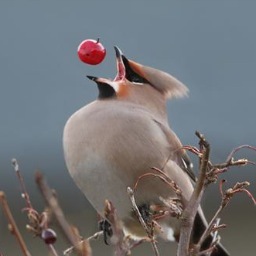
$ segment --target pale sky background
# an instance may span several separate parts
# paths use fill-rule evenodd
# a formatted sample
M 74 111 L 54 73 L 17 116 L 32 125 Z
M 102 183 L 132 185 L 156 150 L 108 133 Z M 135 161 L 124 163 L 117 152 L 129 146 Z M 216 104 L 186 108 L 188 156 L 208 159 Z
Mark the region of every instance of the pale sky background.
M 96 98 L 98 89 L 85 75 L 92 75 L 113 78 L 116 71 L 113 45 L 118 45 L 127 57 L 147 65 L 167 71 L 178 78 L 190 88 L 190 98 L 175 100 L 168 104 L 169 117 L 173 128 L 185 144 L 198 144 L 194 132 L 198 130 L 204 133 L 212 145 L 213 159 L 218 162 L 223 161 L 231 149 L 242 144 L 256 145 L 255 127 L 256 123 L 255 111 L 256 87 L 256 35 L 255 31 L 256 17 L 256 1 L 166 1 L 135 0 L 131 1 L 55 1 L 1 0 L 0 5 L 0 118 L 0 189 L 5 191 L 21 228 L 24 229 L 26 217 L 20 211 L 25 204 L 20 197 L 20 189 L 10 163 L 11 157 L 16 157 L 19 162 L 33 202 L 42 211 L 43 203 L 36 189 L 33 178 L 35 170 L 39 169 L 44 173 L 52 187 L 57 191 L 61 203 L 70 220 L 81 229 L 82 235 L 87 236 L 96 231 L 95 213 L 75 186 L 66 169 L 62 149 L 62 133 L 65 122 L 74 111 Z M 233 255 L 255 255 L 256 212 L 251 202 L 243 195 L 234 200 L 222 220 L 230 226 L 223 234 L 223 242 Z M 98 66 L 85 65 L 77 59 L 76 48 L 83 39 L 99 37 L 107 50 L 106 60 Z M 21 255 L 13 237 L 7 231 L 5 217 L 0 212 L 0 252 L 11 256 Z M 252 182 L 251 191 L 256 195 L 256 169 L 252 167 L 245 169 L 234 169 L 227 177 L 231 184 L 236 181 L 248 180 Z M 39 239 L 33 239 L 29 233 L 25 238 L 35 256 L 46 255 L 45 248 Z M 203 200 L 210 217 L 212 212 L 210 205 L 217 207 L 219 198 L 217 189 L 210 189 L 217 197 L 208 196 Z M 111 249 L 103 245 L 102 240 L 93 242 L 95 255 L 111 255 Z M 239 155 L 256 161 L 256 153 L 244 150 Z M 163 244 L 162 255 L 170 255 L 171 245 Z M 150 251 L 150 246 L 147 246 L 147 255 L 153 255 Z M 146 255 L 139 251 L 137 255 Z M 63 250 L 63 244 L 58 246 Z

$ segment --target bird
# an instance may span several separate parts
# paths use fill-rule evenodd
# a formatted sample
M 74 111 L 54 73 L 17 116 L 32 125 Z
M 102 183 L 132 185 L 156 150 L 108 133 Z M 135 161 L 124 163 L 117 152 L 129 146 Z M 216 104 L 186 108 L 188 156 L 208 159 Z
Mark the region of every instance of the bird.
M 135 215 L 129 198 L 127 194 L 127 188 L 132 187 L 141 179 L 136 189 L 136 203 L 141 211 L 146 216 L 150 210 L 152 205 L 163 206 L 163 201 L 167 201 L 177 197 L 177 194 L 159 179 L 149 177 L 139 178 L 148 173 L 152 173 L 152 167 L 159 169 L 182 190 L 183 208 L 187 204 L 193 192 L 196 179 L 191 162 L 180 140 L 174 131 L 170 128 L 166 106 L 167 99 L 180 98 L 188 95 L 188 88 L 176 78 L 166 72 L 141 64 L 127 58 L 117 46 L 115 46 L 117 73 L 114 80 L 92 76 L 86 76 L 97 84 L 99 93 L 97 99 L 76 111 L 68 120 L 65 125 L 63 135 L 63 143 L 64 155 L 68 171 L 78 187 L 98 213 L 103 216 L 104 203 L 106 199 L 110 200 L 113 204 L 121 221 L 125 233 L 137 238 L 146 236 L 145 231 Z M 156 234 L 166 240 L 174 240 L 178 241 L 180 228 L 180 221 L 176 218 L 168 216 L 159 221 L 160 228 Z M 207 222 L 200 207 L 194 225 L 194 234 L 201 235 L 207 226 Z M 212 256 L 224 256 L 229 255 L 225 248 L 219 243 L 213 252 Z M 195 237 L 194 241 L 200 239 Z

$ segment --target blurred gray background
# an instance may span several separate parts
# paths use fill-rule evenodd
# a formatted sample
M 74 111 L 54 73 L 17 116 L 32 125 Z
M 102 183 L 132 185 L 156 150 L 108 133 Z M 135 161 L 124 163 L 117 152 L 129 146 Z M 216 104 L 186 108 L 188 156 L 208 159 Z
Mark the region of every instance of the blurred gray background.
M 97 94 L 96 86 L 90 81 L 86 79 L 85 74 L 113 78 L 116 72 L 113 45 L 118 45 L 128 57 L 141 63 L 167 71 L 183 81 L 190 88 L 190 98 L 182 100 L 175 100 L 167 104 L 172 126 L 185 144 L 197 145 L 197 139 L 194 134 L 195 130 L 203 132 L 212 145 L 212 159 L 217 162 L 224 161 L 231 149 L 242 144 L 256 145 L 255 129 L 256 67 L 256 35 L 255 31 L 256 17 L 256 1 L 107 1 L 2 1 L 0 3 L 0 118 L 0 189 L 5 191 L 16 219 L 25 236 L 26 241 L 33 255 L 47 255 L 47 250 L 40 239 L 33 238 L 24 231 L 26 216 L 21 211 L 25 204 L 20 195 L 20 188 L 10 162 L 11 158 L 17 157 L 34 206 L 39 210 L 43 210 L 44 204 L 34 182 L 34 171 L 39 168 L 45 175 L 50 185 L 57 191 L 60 202 L 71 223 L 79 227 L 82 235 L 88 236 L 97 230 L 96 214 L 70 178 L 64 163 L 62 148 L 62 133 L 65 122 L 74 111 L 96 98 Z M 229 227 L 221 233 L 223 242 L 233 255 L 255 255 L 256 212 L 250 200 L 244 195 L 238 195 L 225 211 L 222 219 Z M 76 50 L 79 43 L 86 38 L 99 38 L 107 49 L 106 61 L 97 66 L 89 66 L 78 61 Z M 0 251 L 5 255 L 19 256 L 21 253 L 14 239 L 7 230 L 7 222 L 1 210 L 0 215 Z M 228 179 L 228 185 L 232 185 L 235 181 L 250 180 L 252 184 L 251 190 L 256 196 L 255 167 L 232 169 L 228 175 L 222 176 Z M 221 201 L 218 189 L 212 186 L 206 195 L 203 204 L 209 218 Z M 92 243 L 94 255 L 111 255 L 111 248 L 104 245 L 101 239 Z M 174 244 L 160 243 L 162 255 L 174 255 L 175 248 Z M 153 255 L 149 245 L 144 245 L 134 251 L 134 255 Z M 256 160 L 256 153 L 244 149 L 238 156 Z M 60 236 L 56 247 L 61 251 L 67 247 Z

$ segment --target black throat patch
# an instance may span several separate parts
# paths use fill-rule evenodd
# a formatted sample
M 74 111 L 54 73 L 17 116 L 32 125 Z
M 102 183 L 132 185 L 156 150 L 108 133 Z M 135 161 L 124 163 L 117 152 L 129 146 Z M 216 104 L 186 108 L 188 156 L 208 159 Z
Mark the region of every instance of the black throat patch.
M 116 97 L 116 93 L 112 86 L 108 85 L 110 84 L 105 83 L 101 83 L 97 82 L 97 84 L 99 91 L 98 99 L 107 99 Z

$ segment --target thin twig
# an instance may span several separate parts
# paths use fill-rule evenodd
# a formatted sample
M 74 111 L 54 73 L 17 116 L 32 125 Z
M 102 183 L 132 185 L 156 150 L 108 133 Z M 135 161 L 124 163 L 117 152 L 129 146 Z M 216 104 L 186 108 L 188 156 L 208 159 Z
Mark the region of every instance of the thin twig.
M 25 199 L 27 206 L 27 208 L 32 209 L 33 207 L 31 202 L 30 199 L 29 195 L 26 189 L 25 183 L 22 174 L 21 176 L 21 172 L 17 161 L 14 157 L 12 160 L 12 164 L 13 166 L 19 181 L 20 185 L 21 185 L 22 195 Z
M 211 233 L 213 229 L 214 225 L 215 224 L 217 219 L 219 218 L 220 214 L 227 205 L 227 203 L 222 203 L 214 215 L 204 232 L 200 238 L 199 242 L 197 243 L 196 247 L 200 249 L 202 245 L 205 240 Z
M 0 191 L 0 201 L 2 205 L 3 210 L 7 219 L 9 223 L 10 229 L 12 234 L 15 236 L 18 243 L 24 256 L 31 256 L 31 255 L 27 248 L 25 243 L 17 226 L 12 214 L 9 206 L 4 192 L 2 191 Z
M 224 224 L 220 224 L 221 219 L 219 218 L 217 218 L 215 222 L 213 227 L 212 228 L 212 234 L 213 232 L 212 238 L 213 236 L 212 244 L 216 241 L 218 236 L 218 232 L 220 228 L 226 228 L 226 225 Z
M 95 240 L 99 238 L 99 237 L 103 235 L 103 231 L 99 231 L 97 232 L 91 236 L 86 239 L 86 240 L 90 241 L 91 240 Z
M 144 178 L 149 176 L 158 178 L 166 184 L 172 188 L 178 197 L 181 195 L 181 191 L 177 184 L 172 180 L 164 173 L 159 169 L 155 167 L 150 168 L 156 171 L 161 173 L 159 174 L 151 173 L 149 172 L 142 175 L 138 177 L 138 178 L 133 188 L 133 192 L 134 191 L 136 190 L 138 186 L 140 181 Z
M 53 245 L 51 244 L 48 245 L 50 252 L 51 252 L 53 256 L 58 256 L 58 254 Z
M 103 231 L 99 231 L 97 232 L 91 236 L 86 239 L 81 240 L 76 246 L 82 246 L 82 245 L 85 241 L 89 242 L 89 241 L 98 239 L 99 237 L 103 235 Z M 68 248 L 63 252 L 63 255 L 67 255 L 71 253 L 75 248 L 76 247 L 72 246 Z
M 68 248 L 64 251 L 63 250 L 63 255 L 67 255 L 71 254 L 75 249 L 76 251 L 76 247 L 83 248 L 81 249 L 85 251 L 89 249 L 90 249 L 89 243 L 89 239 L 83 239 L 85 240 L 81 240 L 76 246 L 72 246 Z M 99 233 L 101 232 L 97 232 L 97 233 L 95 233 L 95 238 L 90 237 L 92 238 L 90 239 L 97 239 L 96 236 L 96 234 Z M 89 255 L 91 255 L 91 251 L 90 251 L 86 253 Z
M 148 227 L 143 218 L 137 206 L 134 195 L 134 191 L 129 187 L 127 188 L 127 192 L 131 201 L 133 209 L 139 220 L 142 226 L 146 232 L 150 240 L 155 256 L 159 256 L 160 255 L 157 247 L 156 242 L 153 236 L 151 231 Z
M 217 169 L 223 169 L 227 168 L 226 169 L 233 166 L 243 166 L 249 164 L 255 165 L 255 163 L 251 161 L 250 161 L 247 159 L 241 159 L 235 160 L 232 158 L 228 161 L 230 162 L 219 163 L 221 164 L 216 164 L 212 166 L 212 171 L 215 171 Z

